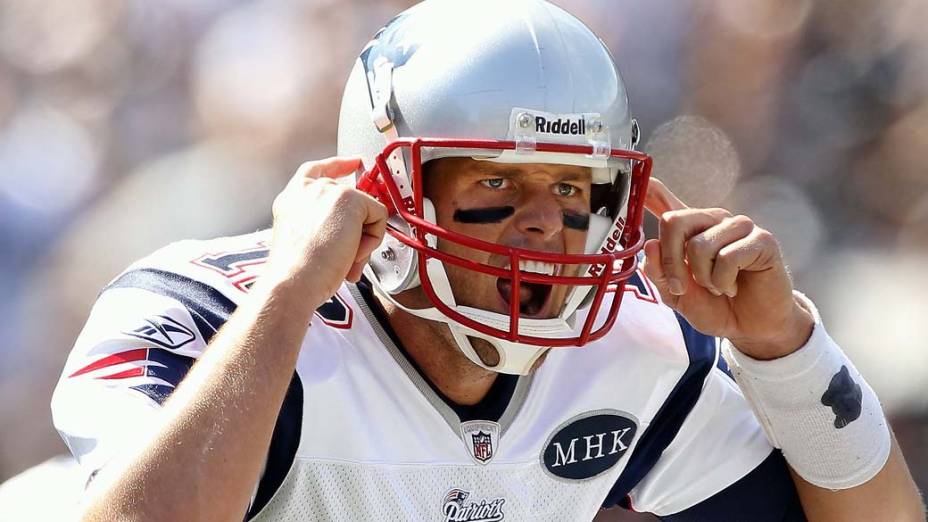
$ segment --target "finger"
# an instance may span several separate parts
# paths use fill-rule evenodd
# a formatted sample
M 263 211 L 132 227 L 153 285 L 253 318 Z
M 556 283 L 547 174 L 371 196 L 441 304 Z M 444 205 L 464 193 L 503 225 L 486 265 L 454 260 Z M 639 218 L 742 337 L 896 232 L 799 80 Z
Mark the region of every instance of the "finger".
M 371 251 L 378 246 L 383 239 L 386 230 L 388 215 L 388 211 L 384 205 L 369 195 L 363 193 L 367 213 L 362 226 L 362 236 L 361 241 L 363 246 L 364 242 L 367 241 L 373 244 Z M 363 249 L 359 247 L 359 253 Z
M 645 256 L 645 260 L 643 264 L 643 270 L 646 277 L 656 285 L 663 301 L 672 306 L 678 298 L 669 292 L 667 281 L 661 262 L 661 251 L 660 242 L 654 238 L 646 241 L 644 246 Z
M 332 157 L 321 160 L 304 162 L 298 169 L 295 177 L 301 179 L 316 179 L 324 177 L 333 178 L 339 178 L 355 172 L 362 166 L 361 159 L 356 157 Z
M 366 206 L 367 215 L 362 226 L 361 235 L 358 248 L 354 262 L 349 274 L 363 270 L 363 266 L 368 262 L 371 254 L 382 242 L 385 233 L 388 213 L 385 206 L 367 194 L 360 193 Z M 360 269 L 356 268 L 360 263 Z
M 363 223 L 366 231 L 373 233 L 378 230 L 381 237 L 386 226 L 389 212 L 385 205 L 371 196 L 358 190 L 359 193 L 363 196 L 366 208 L 366 216 Z
M 728 245 L 748 236 L 754 228 L 754 222 L 745 216 L 734 216 L 736 217 L 725 218 L 718 224 L 690 238 L 686 243 L 686 258 L 689 269 L 695 281 L 716 296 L 720 296 L 729 289 L 716 288 L 713 278 L 713 268 L 720 251 Z
M 357 262 L 353 264 L 348 273 L 345 279 L 350 282 L 355 283 L 359 282 L 363 274 L 363 270 L 367 263 L 366 260 L 362 262 Z
M 661 248 L 661 263 L 665 273 L 670 291 L 675 295 L 683 295 L 686 291 L 690 278 L 690 274 L 685 258 L 685 244 L 692 237 L 719 223 L 731 214 L 723 209 L 685 209 L 667 212 L 661 215 L 659 237 Z
M 664 183 L 657 179 L 652 177 L 649 182 L 645 200 L 645 208 L 658 218 L 666 212 L 688 208 Z
M 775 260 L 779 258 L 779 247 L 771 233 L 759 227 L 755 226 L 750 234 L 743 238 L 727 245 L 720 250 L 712 271 L 712 281 L 715 286 L 731 298 L 737 295 L 738 290 L 737 279 L 741 271 L 760 271 L 770 268 Z
M 355 263 L 362 262 L 366 263 L 372 253 L 382 242 L 383 236 L 369 235 L 365 233 L 361 237 L 356 257 L 354 261 Z
M 649 279 L 655 282 L 661 282 L 665 280 L 664 272 L 660 262 L 661 256 L 659 240 L 654 239 L 650 239 L 645 242 L 643 249 L 645 253 L 645 258 L 642 267 L 645 274 Z

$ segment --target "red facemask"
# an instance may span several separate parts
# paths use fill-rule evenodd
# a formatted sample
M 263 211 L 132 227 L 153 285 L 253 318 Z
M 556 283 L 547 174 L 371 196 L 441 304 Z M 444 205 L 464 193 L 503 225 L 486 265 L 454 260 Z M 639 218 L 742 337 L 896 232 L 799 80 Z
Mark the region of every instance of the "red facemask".
M 426 219 L 422 187 L 422 149 L 455 149 L 460 152 L 445 156 L 469 156 L 463 150 L 516 151 L 516 143 L 511 141 L 416 138 L 394 140 L 378 155 L 372 168 L 359 177 L 357 188 L 373 196 L 386 206 L 391 215 L 398 215 L 410 225 L 410 233 L 389 225 L 386 231 L 399 241 L 416 251 L 419 281 L 434 307 L 451 320 L 484 334 L 508 341 L 538 346 L 580 346 L 604 336 L 612 327 L 620 307 L 626 281 L 633 276 L 637 267 L 637 255 L 645 241 L 642 225 L 646 189 L 653 160 L 645 153 L 616 149 L 610 150 L 607 157 L 626 161 L 632 166 L 626 215 L 611 216 L 612 223 L 597 253 L 563 254 L 524 249 L 496 244 L 448 230 Z M 509 280 L 509 323 L 506 329 L 489 326 L 459 313 L 439 298 L 426 268 L 426 261 L 431 258 L 478 273 Z M 523 284 L 548 285 L 563 285 L 590 287 L 586 300 L 591 308 L 577 335 L 558 338 L 540 337 L 520 333 L 520 291 Z M 459 257 L 432 247 L 427 239 L 429 235 L 470 248 L 509 259 L 509 268 L 502 268 Z M 391 172 L 387 159 L 396 154 L 408 157 L 412 195 L 404 197 Z M 536 152 L 580 155 L 588 157 L 596 153 L 592 146 L 539 143 L 533 147 Z M 520 271 L 520 261 L 537 261 L 575 267 L 573 271 L 563 270 L 558 273 L 580 273 L 575 276 Z M 606 292 L 616 292 L 605 317 L 597 320 Z

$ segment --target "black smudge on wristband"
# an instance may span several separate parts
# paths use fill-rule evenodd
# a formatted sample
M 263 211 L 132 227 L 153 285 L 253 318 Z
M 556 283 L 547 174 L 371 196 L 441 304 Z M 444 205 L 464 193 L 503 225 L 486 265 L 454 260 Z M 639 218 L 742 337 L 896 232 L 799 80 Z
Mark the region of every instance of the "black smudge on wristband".
M 833 376 L 826 391 L 821 398 L 821 403 L 826 406 L 830 406 L 836 417 L 834 421 L 835 428 L 842 429 L 860 417 L 862 406 L 862 390 L 860 385 L 853 380 L 846 365 L 843 365 L 839 371 Z

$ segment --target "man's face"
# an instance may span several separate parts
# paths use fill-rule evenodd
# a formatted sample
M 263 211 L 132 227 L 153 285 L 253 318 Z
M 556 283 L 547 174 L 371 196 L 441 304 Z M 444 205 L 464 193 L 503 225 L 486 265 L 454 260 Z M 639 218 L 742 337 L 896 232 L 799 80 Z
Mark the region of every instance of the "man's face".
M 448 158 L 429 162 L 425 175 L 425 194 L 435 205 L 437 223 L 446 229 L 496 244 L 553 253 L 583 253 L 589 220 L 591 181 L 591 170 L 584 167 L 548 164 L 501 164 L 464 158 Z M 509 315 L 510 280 L 468 270 L 446 262 L 445 269 L 458 304 Z M 564 285 L 541 285 L 522 282 L 519 299 L 522 317 L 550 318 L 558 315 L 571 288 Z M 439 241 L 439 249 L 464 258 L 508 269 L 508 257 L 480 251 L 447 241 Z M 541 272 L 560 275 L 579 275 L 579 266 L 531 262 L 521 267 L 523 272 Z

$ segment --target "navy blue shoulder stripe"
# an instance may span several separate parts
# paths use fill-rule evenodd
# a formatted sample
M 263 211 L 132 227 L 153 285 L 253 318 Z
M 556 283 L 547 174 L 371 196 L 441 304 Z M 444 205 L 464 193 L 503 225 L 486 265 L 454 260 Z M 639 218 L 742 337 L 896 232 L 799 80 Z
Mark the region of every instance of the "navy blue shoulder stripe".
M 208 343 L 213 336 L 232 314 L 237 305 L 219 291 L 204 283 L 190 278 L 166 271 L 146 268 L 127 272 L 108 285 L 103 291 L 114 288 L 136 288 L 150 291 L 154 293 L 172 298 L 182 303 L 189 311 L 204 341 Z
M 653 467 L 663 452 L 674 439 L 686 418 L 697 402 L 706 378 L 715 365 L 716 349 L 715 338 L 701 333 L 688 323 L 678 312 L 676 316 L 681 328 L 689 360 L 688 367 L 652 420 L 632 454 L 627 465 L 603 502 L 603 508 L 618 505 L 629 509 L 627 495 Z
M 734 381 L 734 378 L 731 370 L 724 357 L 719 356 L 717 366 L 727 377 Z

